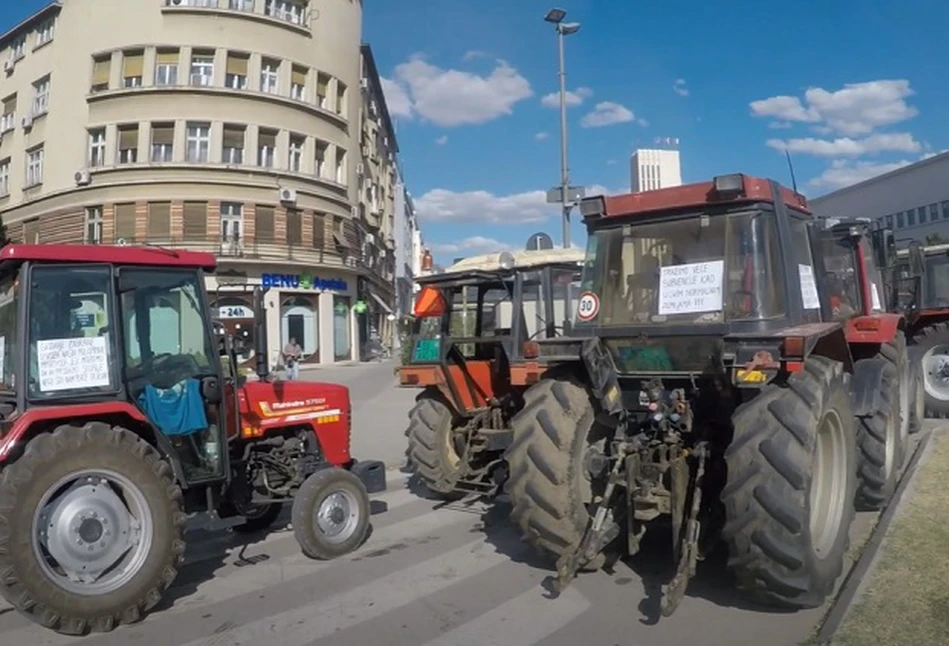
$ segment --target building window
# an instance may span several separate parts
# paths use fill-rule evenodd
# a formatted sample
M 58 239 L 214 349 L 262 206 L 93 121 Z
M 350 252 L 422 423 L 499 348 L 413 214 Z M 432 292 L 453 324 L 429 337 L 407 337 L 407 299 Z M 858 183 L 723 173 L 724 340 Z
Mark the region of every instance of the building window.
M 139 130 L 137 125 L 129 125 L 118 127 L 118 155 L 117 159 L 119 164 L 132 164 L 137 162 L 137 155 Z
M 144 66 L 144 52 L 140 50 L 123 53 L 123 88 L 137 88 L 142 86 L 142 78 Z
M 213 83 L 214 59 L 213 53 L 196 53 L 192 56 L 190 76 L 191 85 L 195 86 L 210 87 Z
M 315 153 L 315 158 L 314 173 L 317 177 L 326 178 L 326 159 L 328 147 L 328 143 L 317 140 L 315 143 L 316 152 Z
M 306 101 L 306 84 L 307 70 L 298 66 L 294 66 L 292 70 L 291 95 L 291 98 L 300 101 Z
M 223 139 L 222 162 L 231 165 L 240 165 L 244 163 L 244 151 L 245 129 L 240 126 L 224 125 Z
M 925 224 L 927 220 L 927 213 L 925 207 L 919 207 L 917 210 L 919 220 L 919 224 Z
M 110 85 L 111 65 L 111 55 L 102 55 L 104 56 L 95 57 L 94 60 L 91 87 L 91 92 L 94 93 L 108 90 Z
M 939 204 L 934 203 L 929 206 L 929 214 L 930 218 L 929 218 L 931 222 L 936 222 L 939 218 Z
M 302 213 L 297 209 L 287 209 L 286 216 L 286 232 L 288 244 L 298 246 L 302 244 L 303 227 L 302 220 Z
M 345 84 L 337 80 L 337 99 L 336 110 L 339 115 L 345 117 L 347 112 L 346 107 L 346 91 L 347 89 Z
M 256 241 L 267 244 L 271 244 L 275 242 L 275 208 L 271 206 L 256 205 L 255 210 L 255 237 Z
M 41 24 L 37 29 L 36 47 L 39 47 L 49 42 L 53 39 L 55 31 L 55 18 L 52 18 Z
M 207 236 L 207 202 L 185 202 L 184 204 L 182 220 L 183 236 L 184 240 L 204 240 Z
M 228 250 L 236 251 L 235 247 L 241 240 L 243 229 L 243 205 L 239 203 L 227 202 L 221 202 L 221 209 L 220 223 L 221 231 L 221 239 Z
M 312 217 L 312 227 L 313 247 L 317 249 L 323 249 L 325 241 L 325 216 L 320 213 L 314 213 Z
M 25 187 L 32 187 L 43 183 L 44 163 L 44 149 L 42 145 L 27 152 L 26 178 Z
M 103 231 L 103 218 L 101 206 L 93 206 L 85 208 L 84 227 L 84 244 L 101 244 Z
M 147 219 L 147 235 L 149 240 L 156 241 L 171 241 L 170 215 L 171 207 L 170 202 L 157 202 L 148 204 Z
M 260 129 L 258 139 L 258 165 L 265 168 L 274 168 L 275 154 L 277 133 L 276 131 Z
M 262 92 L 273 94 L 277 94 L 279 90 L 279 69 L 280 65 L 279 61 L 264 58 L 262 61 L 260 88 Z
M 88 163 L 91 168 L 100 167 L 105 165 L 106 146 L 106 135 L 105 128 L 99 128 L 88 131 L 89 146 Z
M 949 219 L 949 201 L 943 201 L 942 204 L 942 218 L 945 219 Z
M 226 70 L 226 87 L 237 90 L 247 90 L 247 80 L 249 57 L 245 55 L 239 54 L 229 53 L 227 57 Z
M 297 135 L 291 135 L 290 139 L 288 161 L 288 170 L 295 172 L 302 172 L 302 166 L 305 143 L 305 137 Z
M 158 163 L 165 163 L 173 161 L 174 123 L 168 123 L 166 124 L 153 124 L 151 130 L 151 162 Z
M 237 11 L 252 12 L 254 11 L 254 0 L 229 0 L 229 9 Z
M 344 149 L 337 147 L 336 152 L 336 162 L 335 181 L 340 184 L 346 184 L 346 152 Z
M 905 224 L 904 213 L 900 212 L 896 214 L 896 229 L 900 229 L 904 228 Z
M 915 209 L 911 209 L 906 212 L 907 220 L 907 226 L 911 227 L 916 225 L 916 213 Z
M 293 24 L 302 25 L 304 20 L 304 6 L 302 3 L 289 0 L 266 0 L 265 5 L 265 15 L 284 20 Z
M 136 204 L 132 202 L 114 205 L 113 228 L 113 239 L 117 242 L 134 242 L 136 239 Z
M 174 86 L 178 84 L 178 74 L 179 52 L 175 50 L 173 51 L 159 51 L 156 55 L 155 86 Z
M 187 161 L 194 163 L 201 163 L 209 161 L 210 138 L 210 124 L 205 123 L 203 124 L 189 123 L 187 127 Z
M 40 244 L 40 222 L 38 218 L 34 218 L 23 223 L 23 241 L 27 244 Z
M 15 93 L 3 99 L 2 106 L 2 114 L 0 114 L 0 134 L 13 130 L 15 126 L 17 102 L 17 96 Z
M 33 83 L 34 95 L 32 109 L 32 116 L 37 117 L 42 115 L 48 112 L 50 88 L 50 76 L 48 75 Z
M 320 73 L 317 76 L 317 105 L 322 109 L 328 109 L 328 88 L 330 80 L 330 76 Z
M 25 57 L 26 36 L 23 35 L 16 38 L 12 43 L 10 47 L 11 52 L 10 55 L 10 59 L 15 61 Z
M 892 229 L 894 228 L 894 216 L 892 215 L 887 215 L 885 218 L 887 228 Z
M 10 181 L 11 159 L 7 158 L 0 161 L 0 197 L 5 197 L 9 195 L 10 189 Z

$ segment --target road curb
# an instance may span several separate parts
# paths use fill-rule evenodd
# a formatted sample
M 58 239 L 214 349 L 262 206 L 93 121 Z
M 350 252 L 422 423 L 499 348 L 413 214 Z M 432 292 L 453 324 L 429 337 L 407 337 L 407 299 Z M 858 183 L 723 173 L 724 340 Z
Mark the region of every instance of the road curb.
M 893 522 L 900 512 L 905 494 L 915 482 L 918 472 L 918 467 L 924 455 L 928 453 L 933 436 L 942 429 L 934 429 L 924 433 L 910 458 L 903 476 L 890 501 L 885 508 L 857 560 L 847 574 L 833 603 L 825 616 L 815 641 L 820 646 L 832 646 L 835 636 L 847 617 L 852 606 L 875 568 L 881 553 L 880 549 Z

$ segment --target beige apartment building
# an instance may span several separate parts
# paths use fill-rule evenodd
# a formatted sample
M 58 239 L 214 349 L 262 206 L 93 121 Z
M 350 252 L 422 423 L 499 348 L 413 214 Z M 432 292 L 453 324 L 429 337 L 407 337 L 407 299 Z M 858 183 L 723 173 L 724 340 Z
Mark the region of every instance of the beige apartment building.
M 272 366 L 289 337 L 297 338 L 309 362 L 330 363 L 359 359 L 360 340 L 371 327 L 387 338 L 394 301 L 393 176 L 397 147 L 369 47 L 361 44 L 362 2 L 358 0 L 64 0 L 50 5 L 0 37 L 0 212 L 10 241 L 38 243 L 145 244 L 210 251 L 219 256 L 219 271 L 208 279 L 213 310 L 244 342 L 248 360 L 253 349 L 251 292 L 256 285 L 267 287 L 268 349 Z

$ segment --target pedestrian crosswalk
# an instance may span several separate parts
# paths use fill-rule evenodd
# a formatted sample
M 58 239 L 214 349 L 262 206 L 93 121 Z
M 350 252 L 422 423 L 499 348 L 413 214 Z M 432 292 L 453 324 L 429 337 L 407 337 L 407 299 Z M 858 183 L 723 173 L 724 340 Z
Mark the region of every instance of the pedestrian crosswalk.
M 737 627 L 751 615 L 745 611 L 719 609 L 708 601 L 686 599 L 675 621 L 646 627 L 635 612 L 645 595 L 638 576 L 623 565 L 612 577 L 602 572 L 585 575 L 560 595 L 550 595 L 546 580 L 551 573 L 507 521 L 503 505 L 453 503 L 446 505 L 422 497 L 407 486 L 405 474 L 391 473 L 388 491 L 373 496 L 372 534 L 358 551 L 334 561 L 316 561 L 304 557 L 283 520 L 270 533 L 256 537 L 237 536 L 230 532 L 199 533 L 189 536 L 186 564 L 163 601 L 142 622 L 107 633 L 78 638 L 64 637 L 35 625 L 8 606 L 0 606 L 0 646 L 126 646 L 131 643 L 144 646 L 364 646 L 384 641 L 384 646 L 567 646 L 578 644 L 677 644 L 692 640 L 695 621 L 701 621 L 707 634 L 703 644 L 762 643 L 781 630 L 796 644 L 796 632 L 806 636 L 810 622 L 778 615 L 756 616 L 744 628 Z

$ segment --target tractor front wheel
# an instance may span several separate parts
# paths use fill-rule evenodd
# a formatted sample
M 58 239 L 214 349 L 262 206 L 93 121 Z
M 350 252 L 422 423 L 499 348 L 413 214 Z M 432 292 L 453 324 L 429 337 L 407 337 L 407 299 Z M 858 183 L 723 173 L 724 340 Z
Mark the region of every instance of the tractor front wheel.
M 182 496 L 170 468 L 153 447 L 130 431 L 91 421 L 82 426 L 61 426 L 53 432 L 36 436 L 27 444 L 23 455 L 3 471 L 0 492 L 0 592 L 19 611 L 45 627 L 64 634 L 80 635 L 90 631 L 107 632 L 119 625 L 137 622 L 157 603 L 176 576 L 184 557 Z
M 367 490 L 357 476 L 341 468 L 334 467 L 319 470 L 308 477 L 297 492 L 292 505 L 291 518 L 295 537 L 304 554 L 313 559 L 330 560 L 354 551 L 362 544 L 368 533 L 371 509 Z
M 593 455 L 605 456 L 605 444 L 612 431 L 597 422 L 597 409 L 586 386 L 571 375 L 544 379 L 527 390 L 524 396 L 525 406 L 512 418 L 513 442 L 505 453 L 510 475 L 504 487 L 512 502 L 511 518 L 527 541 L 541 554 L 555 562 L 563 554 L 578 547 L 594 510 L 594 495 L 602 493 L 605 483 L 591 477 L 587 465 Z M 585 566 L 583 570 L 598 570 L 605 562 L 607 557 L 602 553 Z
M 924 389 L 925 409 L 925 415 L 930 418 L 943 419 L 949 417 L 949 322 L 940 322 L 922 329 L 915 337 L 916 350 L 920 359 Z
M 443 500 L 458 500 L 466 494 L 455 489 L 456 478 L 463 468 L 462 462 L 453 432 L 454 426 L 454 416 L 451 409 L 439 397 L 423 392 L 409 416 L 409 426 L 406 432 L 408 439 L 408 458 L 415 472 L 433 495 Z
M 721 494 L 726 510 L 726 524 L 721 533 L 730 550 L 729 566 L 735 573 L 739 587 L 758 600 L 775 605 L 796 608 L 818 608 L 832 592 L 843 569 L 845 555 L 849 547 L 848 530 L 853 519 L 856 472 L 855 423 L 849 381 L 841 363 L 813 355 L 805 361 L 804 370 L 791 375 L 786 387 L 768 386 L 755 398 L 739 407 L 733 416 L 734 436 L 725 454 L 728 472 L 727 483 Z

